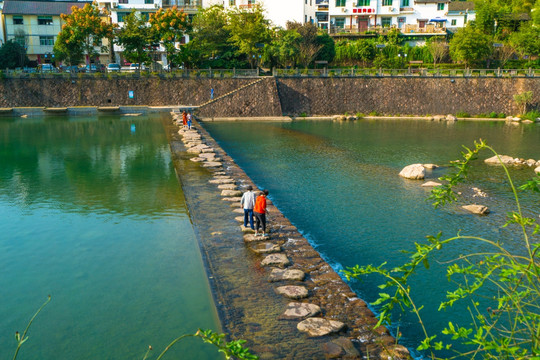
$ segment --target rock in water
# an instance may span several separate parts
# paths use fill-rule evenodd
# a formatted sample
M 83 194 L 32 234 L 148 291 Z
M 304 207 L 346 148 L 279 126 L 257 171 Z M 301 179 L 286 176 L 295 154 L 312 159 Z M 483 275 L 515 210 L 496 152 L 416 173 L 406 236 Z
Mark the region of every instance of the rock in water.
M 280 316 L 280 319 L 304 319 L 318 315 L 321 311 L 321 308 L 317 305 L 305 303 L 292 302 L 287 305 L 286 311 Z
M 538 168 L 534 168 L 536 169 L 534 170 L 536 174 L 540 174 L 540 166 L 536 167 Z
M 499 155 L 500 158 L 500 162 L 497 156 L 494 156 L 485 160 L 485 163 L 493 165 L 501 165 L 501 162 L 506 165 L 510 165 L 514 163 L 514 159 L 512 157 L 505 155 Z
M 309 318 L 304 320 L 297 325 L 297 329 L 300 331 L 307 332 L 311 336 L 324 336 L 339 331 L 344 328 L 344 324 L 338 321 L 331 320 L 320 318 Z
M 304 286 L 300 286 L 286 285 L 288 286 L 283 286 L 276 288 L 276 292 L 281 295 L 283 295 L 291 299 L 299 299 L 304 298 L 308 296 L 308 290 Z
M 272 265 L 281 267 L 285 267 L 289 265 L 290 263 L 289 259 L 287 258 L 285 254 L 273 254 L 266 256 L 261 263 L 262 266 L 267 266 Z
M 403 171 L 399 172 L 399 176 L 409 179 L 418 180 L 424 179 L 425 175 L 425 167 L 421 164 L 414 164 L 407 166 L 401 170 Z
M 275 268 L 273 268 L 269 277 L 269 282 L 283 281 L 291 280 L 292 281 L 302 281 L 304 280 L 305 274 L 303 271 L 295 269 L 288 269 L 286 270 Z
M 428 181 L 420 186 L 425 187 L 431 187 L 440 186 L 443 184 L 436 182 L 432 181 Z
M 480 205 L 465 205 L 461 207 L 463 208 L 470 212 L 474 214 L 485 215 L 489 213 L 490 211 L 486 206 Z

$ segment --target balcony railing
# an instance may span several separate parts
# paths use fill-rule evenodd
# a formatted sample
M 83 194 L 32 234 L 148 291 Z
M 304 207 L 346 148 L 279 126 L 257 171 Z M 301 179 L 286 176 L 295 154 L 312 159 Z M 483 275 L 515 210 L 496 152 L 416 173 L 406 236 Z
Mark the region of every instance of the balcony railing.
M 352 26 L 354 27 L 346 26 L 342 28 L 334 26 L 330 26 L 330 34 L 337 35 L 342 34 L 346 35 L 347 34 L 369 35 L 371 34 L 384 35 L 388 33 L 391 29 L 395 29 L 395 26 L 390 27 L 372 26 L 365 29 L 360 29 L 355 25 Z M 401 33 L 405 35 L 426 34 L 446 34 L 446 28 L 440 28 L 429 24 L 422 28 L 417 25 L 406 25 L 402 28 L 397 28 Z

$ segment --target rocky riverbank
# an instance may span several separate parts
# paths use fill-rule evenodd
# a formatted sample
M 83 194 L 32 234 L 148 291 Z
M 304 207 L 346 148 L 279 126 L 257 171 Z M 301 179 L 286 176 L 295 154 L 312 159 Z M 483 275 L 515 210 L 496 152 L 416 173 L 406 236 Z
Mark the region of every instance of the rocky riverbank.
M 276 207 L 270 204 L 269 237 L 254 237 L 250 229 L 245 229 L 239 224 L 242 220 L 239 197 L 248 185 L 256 186 L 199 124 L 195 123 L 197 130 L 178 129 L 184 146 L 183 150 L 194 164 L 211 175 L 207 182 L 214 187 L 214 201 L 220 201 L 219 207 L 224 208 L 221 204 L 230 203 L 228 214 L 219 214 L 237 223 L 236 230 L 229 233 L 241 241 L 246 252 L 237 256 L 244 256 L 248 267 L 266 281 L 259 283 L 257 288 L 241 288 L 237 283 L 234 290 L 255 298 L 260 294 L 272 294 L 272 305 L 260 304 L 258 308 L 261 321 L 256 321 L 270 333 L 276 328 L 277 332 L 290 334 L 289 338 L 281 340 L 266 335 L 256 336 L 242 317 L 229 316 L 231 312 L 248 312 L 248 310 L 229 308 L 222 315 L 225 319 L 223 326 L 234 338 L 245 338 L 255 353 L 263 358 L 353 358 L 386 359 L 390 357 L 397 359 L 410 358 L 407 349 L 399 345 L 384 326 L 374 328 L 377 320 L 364 301 L 360 299 L 328 264 L 320 256 Z M 213 231 L 214 242 L 224 241 L 222 231 Z M 279 348 L 286 346 L 288 355 L 277 355 Z M 178 115 L 173 114 L 173 121 L 178 125 Z M 269 299 L 257 298 L 260 303 Z M 227 298 L 218 294 L 217 299 Z M 224 280 L 212 279 L 217 283 Z

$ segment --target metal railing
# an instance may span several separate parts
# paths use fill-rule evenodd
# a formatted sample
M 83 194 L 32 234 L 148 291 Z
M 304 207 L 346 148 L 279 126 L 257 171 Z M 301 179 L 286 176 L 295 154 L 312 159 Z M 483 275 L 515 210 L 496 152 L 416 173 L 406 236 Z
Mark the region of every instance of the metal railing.
M 439 69 L 412 68 L 404 69 L 362 69 L 350 68 L 328 69 L 273 69 L 273 76 L 278 77 L 472 77 L 481 78 L 486 77 L 497 78 L 520 77 L 540 77 L 540 70 L 531 68 L 527 69 Z
M 136 79 L 141 79 L 154 77 L 163 78 L 255 78 L 259 77 L 259 73 L 258 69 L 212 69 L 181 69 L 169 71 L 159 70 L 160 71 L 141 70 L 105 72 L 95 72 L 85 73 L 77 72 L 45 71 L 41 72 L 35 71 L 31 72 L 22 70 L 0 70 L 0 78 L 33 79 L 33 78 L 46 79 L 63 78 L 68 79 L 87 78 Z

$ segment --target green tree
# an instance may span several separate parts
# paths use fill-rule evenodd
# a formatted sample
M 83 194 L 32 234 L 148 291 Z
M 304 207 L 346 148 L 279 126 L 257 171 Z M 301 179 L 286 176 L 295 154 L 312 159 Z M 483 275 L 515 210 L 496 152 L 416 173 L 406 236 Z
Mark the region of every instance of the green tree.
M 215 5 L 208 8 L 199 10 L 192 23 L 192 29 L 190 33 L 190 41 L 186 47 L 189 51 L 193 63 L 200 67 L 226 68 L 230 68 L 241 65 L 236 56 L 237 47 L 230 42 L 231 34 L 228 25 L 228 19 L 227 14 L 222 5 Z
M 536 55 L 540 54 L 540 27 L 535 26 L 530 24 L 528 25 L 523 25 L 519 31 L 514 33 L 509 36 L 509 41 L 513 48 L 522 56 L 529 55 Z
M 124 26 L 117 31 L 116 36 L 118 44 L 123 47 L 123 55 L 129 62 L 143 64 L 148 64 L 152 61 L 148 50 L 152 44 L 154 39 L 152 32 L 149 31 L 149 27 L 145 19 L 133 10 L 124 20 Z
M 332 62 L 336 54 L 335 47 L 335 43 L 333 39 L 327 32 L 323 32 L 318 34 L 316 41 L 321 47 L 317 55 L 316 60 L 325 61 L 329 63 Z
M 82 61 L 84 55 L 84 51 L 81 42 L 70 41 L 69 36 L 67 32 L 60 32 L 54 45 L 53 50 L 56 60 L 68 63 L 69 65 L 73 65 L 78 64 Z
M 286 26 L 288 30 L 293 30 L 297 32 L 300 36 L 299 40 L 297 44 L 298 48 L 298 62 L 305 68 L 309 66 L 313 61 L 323 46 L 318 43 L 318 28 L 313 24 L 309 23 L 301 24 L 297 22 L 287 22 Z
M 174 6 L 165 10 L 161 7 L 156 13 L 150 14 L 149 20 L 150 26 L 150 31 L 154 33 L 157 39 L 161 41 L 166 51 L 168 62 L 173 64 L 177 63 L 179 48 L 177 47 L 188 28 L 188 16 L 181 10 Z
M 257 5 L 249 9 L 244 9 L 236 8 L 228 12 L 228 21 L 227 30 L 231 33 L 230 40 L 237 48 L 237 53 L 245 57 L 252 69 L 257 65 L 259 56 L 263 51 L 261 45 L 268 44 L 271 38 L 270 24 L 269 20 L 265 17 L 261 6 Z
M 58 44 L 57 48 L 59 52 L 68 59 L 76 59 L 82 48 L 82 54 L 87 55 L 86 62 L 88 65 L 91 59 L 99 54 L 98 50 L 107 51 L 107 47 L 102 45 L 103 38 L 112 38 L 113 29 L 113 25 L 108 23 L 104 18 L 108 15 L 97 7 L 97 3 L 87 4 L 82 8 L 75 6 L 71 8 L 72 14 L 62 14 L 61 17 L 64 23 L 55 43 L 64 42 L 65 46 Z
M 468 67 L 472 64 L 481 62 L 488 58 L 492 52 L 492 38 L 481 31 L 469 25 L 465 27 L 460 29 L 454 36 L 450 42 L 450 54 L 453 60 L 457 62 L 464 62 Z
M 25 66 L 28 62 L 25 48 L 17 42 L 13 40 L 9 40 L 0 47 L 0 69 L 4 69 L 8 68 L 11 69 Z
M 446 55 L 448 51 L 448 44 L 446 41 L 434 40 L 430 40 L 427 44 L 429 51 L 433 58 L 433 63 L 435 68 L 437 62 L 440 62 Z

